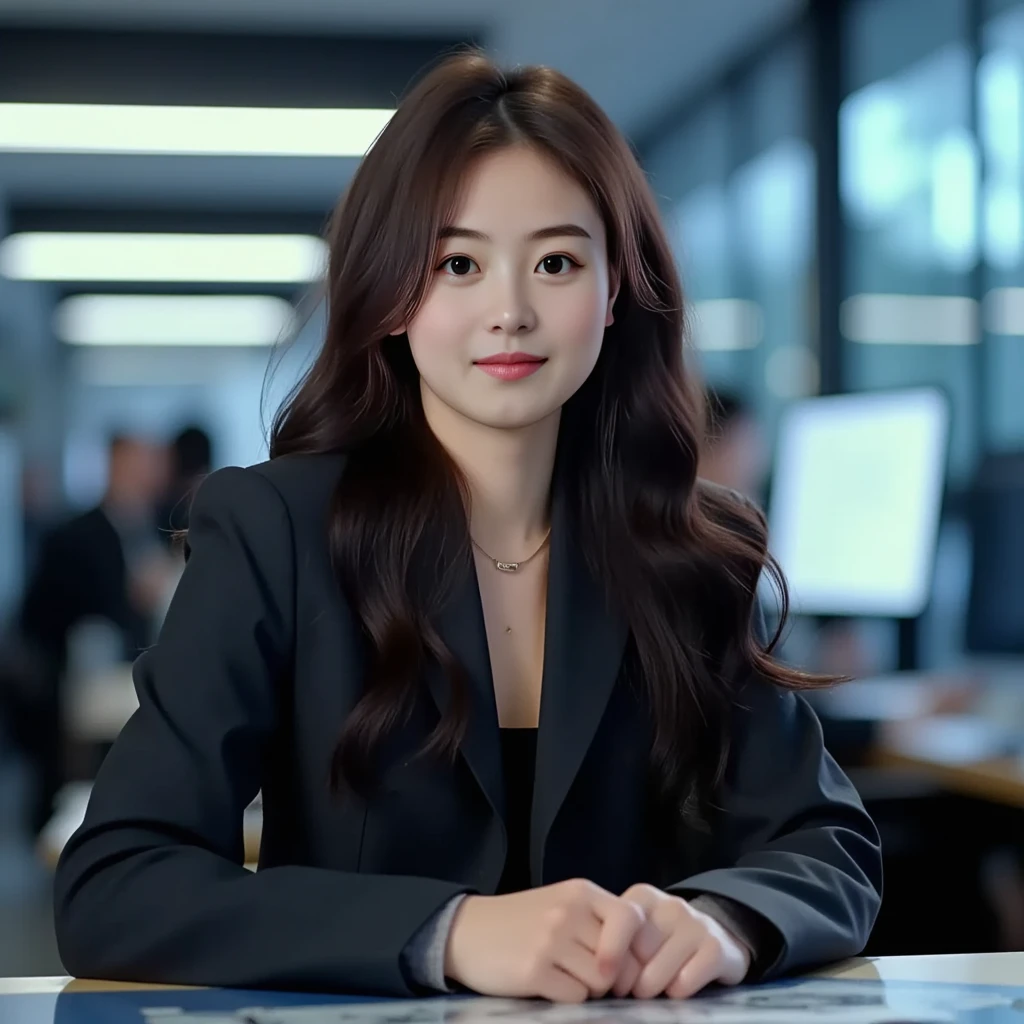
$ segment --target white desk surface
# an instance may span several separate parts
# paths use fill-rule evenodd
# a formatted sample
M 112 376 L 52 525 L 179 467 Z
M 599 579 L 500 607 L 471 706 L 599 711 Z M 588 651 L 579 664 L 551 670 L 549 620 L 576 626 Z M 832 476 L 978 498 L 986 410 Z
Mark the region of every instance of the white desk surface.
M 819 972 L 820 976 L 834 977 L 850 980 L 912 981 L 923 982 L 949 982 L 963 984 L 1024 985 L 1024 951 L 977 954 L 952 954 L 946 955 L 858 958 Z

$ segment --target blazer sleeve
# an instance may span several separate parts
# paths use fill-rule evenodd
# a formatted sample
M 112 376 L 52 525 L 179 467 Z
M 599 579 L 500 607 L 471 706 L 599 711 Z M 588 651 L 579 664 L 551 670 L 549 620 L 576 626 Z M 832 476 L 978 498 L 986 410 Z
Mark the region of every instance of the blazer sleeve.
M 231 468 L 211 474 L 198 492 L 190 517 L 188 562 L 156 644 L 135 662 L 134 679 L 140 704 L 100 768 L 84 822 L 63 851 L 55 879 L 56 934 L 61 958 L 70 974 L 104 979 L 256 988 L 263 987 L 412 994 L 401 960 L 402 948 L 433 914 L 466 888 L 432 879 L 347 873 L 303 866 L 280 866 L 252 873 L 243 867 L 243 812 L 260 788 L 268 747 L 276 726 L 280 682 L 291 671 L 295 596 L 294 550 L 290 517 L 276 487 L 256 471 Z
M 749 980 L 762 980 L 797 969 L 857 955 L 864 949 L 882 898 L 880 836 L 850 781 L 823 747 L 821 728 L 813 711 L 802 697 L 781 689 L 758 677 L 750 680 L 737 696 L 731 754 L 718 800 L 719 812 L 714 818 L 715 840 L 726 866 L 706 871 L 669 887 L 669 891 L 689 898 L 702 893 L 721 896 L 755 912 L 775 929 L 777 941 L 770 944 L 775 956 L 758 963 Z

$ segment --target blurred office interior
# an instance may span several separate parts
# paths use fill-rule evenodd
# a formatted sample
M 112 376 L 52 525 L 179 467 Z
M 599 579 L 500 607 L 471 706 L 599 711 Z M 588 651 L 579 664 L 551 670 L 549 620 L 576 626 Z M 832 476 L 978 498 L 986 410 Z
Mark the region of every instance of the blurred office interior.
M 795 603 L 780 656 L 855 679 L 818 702 L 827 740 L 877 817 L 886 846 L 886 903 L 869 951 L 881 954 L 1024 949 L 1024 0 L 519 0 L 288 0 L 0 0 L 0 975 L 62 974 L 51 934 L 48 887 L 54 857 L 78 819 L 99 760 L 132 709 L 131 654 L 153 640 L 182 565 L 178 541 L 192 487 L 210 468 L 261 461 L 269 418 L 315 352 L 322 325 L 323 230 L 331 208 L 404 87 L 437 56 L 464 42 L 482 44 L 506 62 L 554 64 L 588 89 L 631 139 L 657 193 L 689 294 L 695 363 L 713 394 L 705 472 L 763 503 Z M 259 807 L 251 808 L 246 846 L 258 845 Z

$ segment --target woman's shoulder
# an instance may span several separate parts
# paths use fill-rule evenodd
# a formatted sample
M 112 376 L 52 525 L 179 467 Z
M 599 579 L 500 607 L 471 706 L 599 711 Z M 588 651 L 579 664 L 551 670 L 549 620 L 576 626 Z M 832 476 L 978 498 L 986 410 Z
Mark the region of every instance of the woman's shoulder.
M 291 454 L 277 457 L 248 467 L 248 471 L 262 477 L 276 489 L 285 503 L 290 507 L 297 503 L 305 506 L 328 501 L 345 466 L 346 454 L 339 452 L 309 454 Z
M 230 466 L 216 470 L 205 479 L 196 496 L 193 508 L 217 510 L 222 514 L 243 519 L 264 518 L 277 508 L 277 518 L 282 511 L 295 528 L 321 523 L 328 512 L 332 493 L 345 465 L 346 458 L 343 453 L 333 452 L 318 454 L 299 454 L 280 456 L 248 467 Z

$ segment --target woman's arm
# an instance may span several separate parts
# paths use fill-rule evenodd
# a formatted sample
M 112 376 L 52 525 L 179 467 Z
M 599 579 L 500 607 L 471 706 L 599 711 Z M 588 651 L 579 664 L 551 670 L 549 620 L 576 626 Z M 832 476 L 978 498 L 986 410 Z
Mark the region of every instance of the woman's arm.
M 832 961 L 862 952 L 881 903 L 881 854 L 878 833 L 849 780 L 824 748 L 819 722 L 803 698 L 754 678 L 738 694 L 731 758 L 717 803 L 721 809 L 715 820 L 718 843 L 730 865 L 696 875 L 668 888 L 669 892 L 689 898 L 704 893 L 724 897 L 758 915 L 768 925 L 765 943 L 775 956 L 759 956 L 749 980 L 759 980 L 800 967 Z
M 63 963 L 72 974 L 112 979 L 228 986 L 355 990 L 393 994 L 411 992 L 400 953 L 422 924 L 464 887 L 425 878 L 359 875 L 305 867 L 278 867 L 252 874 L 243 867 L 242 815 L 261 785 L 266 750 L 275 726 L 278 681 L 290 670 L 294 627 L 294 562 L 292 528 L 286 507 L 273 484 L 254 471 L 228 468 L 211 475 L 201 488 L 190 515 L 190 556 L 157 645 L 140 657 L 133 671 L 140 704 L 100 769 L 84 824 L 66 846 L 57 871 L 55 897 L 57 939 Z

